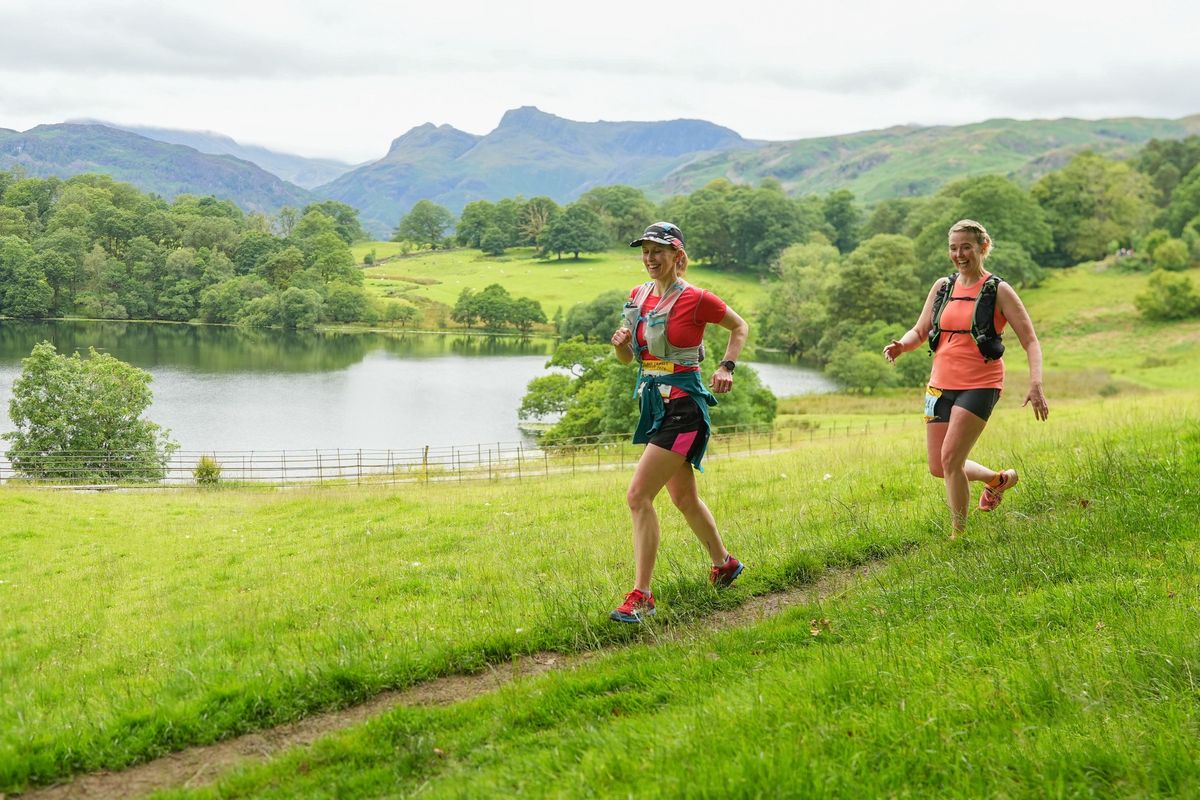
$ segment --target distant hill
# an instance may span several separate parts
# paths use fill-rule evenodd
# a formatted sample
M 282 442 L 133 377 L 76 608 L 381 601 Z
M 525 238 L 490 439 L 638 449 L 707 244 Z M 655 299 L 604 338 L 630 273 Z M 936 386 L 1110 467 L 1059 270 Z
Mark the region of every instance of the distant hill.
M 567 203 L 594 186 L 618 183 L 646 186 L 654 184 L 677 168 L 697 158 L 717 152 L 755 147 L 732 130 L 701 120 L 677 120 L 658 122 L 575 122 L 529 107 L 507 111 L 494 131 L 482 137 L 447 126 L 422 125 L 395 139 L 385 158 L 352 171 L 313 191 L 361 208 L 363 224 L 378 234 L 390 233 L 402 215 L 420 199 L 431 199 L 457 212 L 470 200 L 545 195 Z
M 252 163 L 284 180 L 306 189 L 310 189 L 333 180 L 357 166 L 333 159 L 311 158 L 279 152 L 255 145 L 243 145 L 227 135 L 209 131 L 198 131 L 139 126 L 124 126 L 97 120 L 72 120 L 84 124 L 98 124 L 131 132 L 157 141 L 188 146 L 202 153 L 218 155 L 230 155 Z
M 19 166 L 32 176 L 69 176 L 85 172 L 103 173 L 169 199 L 181 194 L 211 195 L 232 200 L 246 211 L 274 212 L 284 205 L 300 207 L 315 200 L 313 195 L 249 162 L 227 155 L 209 155 L 186 146 L 158 141 L 126 131 L 95 124 L 67 124 L 40 125 L 22 133 L 0 130 L 0 170 Z
M 1200 133 L 1200 114 L 1176 120 L 1125 118 L 1090 121 L 1073 119 L 1023 121 L 998 119 L 962 126 L 907 126 L 829 137 L 766 143 L 756 148 L 715 154 L 678 167 L 647 190 L 652 196 L 661 197 L 690 192 L 719 177 L 742 183 L 756 183 L 767 177 L 778 179 L 790 194 L 825 193 L 834 189 L 849 188 L 860 201 L 871 202 L 890 197 L 929 194 L 947 182 L 972 174 L 999 173 L 1030 181 L 1062 166 L 1074 155 L 1086 149 L 1117 156 L 1129 154 L 1151 139 L 1177 138 Z

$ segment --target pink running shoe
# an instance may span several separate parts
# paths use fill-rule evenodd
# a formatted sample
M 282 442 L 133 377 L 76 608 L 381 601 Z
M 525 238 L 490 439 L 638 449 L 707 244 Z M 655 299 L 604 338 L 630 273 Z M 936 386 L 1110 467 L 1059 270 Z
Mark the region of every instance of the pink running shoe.
M 645 618 L 655 615 L 655 602 L 652 595 L 635 588 L 625 596 L 624 602 L 617 608 L 610 613 L 610 619 L 623 623 L 640 624 Z
M 990 512 L 999 506 L 1004 492 L 1016 485 L 1019 478 L 1015 469 L 1001 471 L 999 484 L 994 487 L 986 485 L 980 496 L 978 505 L 979 511 Z

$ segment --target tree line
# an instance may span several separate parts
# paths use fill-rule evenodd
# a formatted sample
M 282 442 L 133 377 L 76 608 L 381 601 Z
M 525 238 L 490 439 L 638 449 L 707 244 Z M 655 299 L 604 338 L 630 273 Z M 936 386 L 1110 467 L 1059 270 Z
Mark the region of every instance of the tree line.
M 305 328 L 323 322 L 370 320 L 385 316 L 388 309 L 375 306 L 363 289 L 363 276 L 350 251 L 350 243 L 364 237 L 355 208 L 336 201 L 317 202 L 302 209 L 284 208 L 275 217 L 244 213 L 232 201 L 183 194 L 170 202 L 103 175 L 83 174 L 66 179 L 25 177 L 18 171 L 0 172 L 0 315 L 23 318 L 70 316 L 109 319 L 152 319 Z

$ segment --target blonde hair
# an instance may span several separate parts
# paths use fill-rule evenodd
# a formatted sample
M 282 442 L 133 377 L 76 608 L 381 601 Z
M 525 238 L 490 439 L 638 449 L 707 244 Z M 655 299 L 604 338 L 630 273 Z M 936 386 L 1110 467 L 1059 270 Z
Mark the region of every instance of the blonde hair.
M 951 226 L 948 232 L 948 238 L 953 234 L 957 232 L 962 232 L 974 234 L 977 243 L 981 246 L 982 250 L 981 254 L 984 259 L 991 253 L 993 242 L 985 227 L 980 223 L 974 220 L 968 219 L 962 219 Z
M 682 277 L 686 273 L 689 263 L 689 258 L 686 251 L 681 247 L 676 249 L 681 257 L 677 262 L 676 269 L 676 273 L 678 277 Z

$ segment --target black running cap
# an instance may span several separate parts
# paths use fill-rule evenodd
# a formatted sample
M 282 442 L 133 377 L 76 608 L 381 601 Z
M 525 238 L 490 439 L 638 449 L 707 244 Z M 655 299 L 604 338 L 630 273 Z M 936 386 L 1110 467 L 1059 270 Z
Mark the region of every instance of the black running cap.
M 642 236 L 630 243 L 630 247 L 637 247 L 648 241 L 684 250 L 684 237 L 679 227 L 669 222 L 657 222 L 648 227 Z

